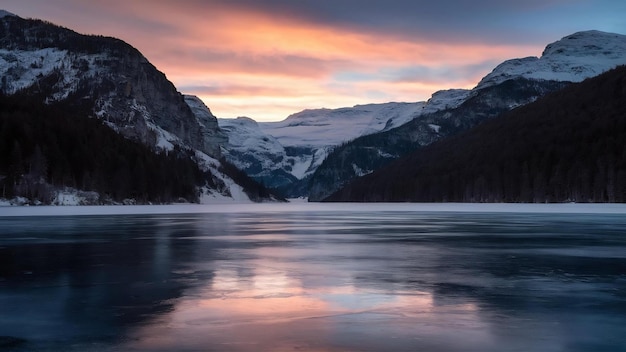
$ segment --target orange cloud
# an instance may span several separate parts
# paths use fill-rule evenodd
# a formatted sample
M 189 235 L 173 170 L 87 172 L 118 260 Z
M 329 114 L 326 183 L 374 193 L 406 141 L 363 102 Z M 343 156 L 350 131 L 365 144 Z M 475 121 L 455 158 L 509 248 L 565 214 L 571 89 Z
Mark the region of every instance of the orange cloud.
M 333 108 L 374 102 L 427 100 L 433 92 L 441 89 L 473 87 L 491 68 L 468 72 L 465 77 L 434 76 L 424 77 L 391 78 L 381 73 L 381 69 L 395 69 L 418 64 L 436 71 L 442 67 L 473 66 L 488 60 L 497 61 L 520 56 L 537 55 L 540 49 L 535 47 L 499 46 L 471 43 L 464 45 L 453 45 L 417 38 L 413 41 L 375 33 L 359 33 L 348 30 L 308 23 L 260 12 L 231 12 L 229 8 L 215 7 L 209 20 L 200 20 L 188 13 L 169 18 L 168 21 L 178 23 L 185 35 L 162 38 L 159 44 L 145 50 L 159 52 L 150 58 L 180 87 L 187 93 L 199 95 L 218 117 L 233 117 L 245 115 L 260 120 L 278 120 L 303 109 L 324 107 Z M 368 82 L 332 81 L 339 74 L 346 71 L 358 72 L 369 76 Z
M 472 88 L 491 68 L 484 65 L 487 61 L 497 63 L 509 58 L 539 54 L 542 47 L 509 45 L 493 45 L 474 42 L 452 44 L 432 39 L 429 33 L 417 33 L 409 39 L 406 33 L 381 32 L 374 29 L 357 29 L 288 15 L 271 13 L 258 7 L 237 6 L 228 1 L 186 1 L 179 4 L 164 0 L 140 1 L 113 0 L 104 5 L 95 3 L 88 6 L 77 0 L 64 0 L 77 6 L 67 6 L 61 11 L 46 5 L 46 9 L 56 17 L 47 19 L 82 32 L 116 36 L 135 46 L 183 92 L 200 96 L 218 117 L 234 117 L 246 115 L 259 120 L 278 120 L 306 108 L 334 108 L 359 104 L 392 101 L 425 101 L 436 90 L 454 88 Z M 417 66 L 421 69 L 417 71 L 410 69 Z

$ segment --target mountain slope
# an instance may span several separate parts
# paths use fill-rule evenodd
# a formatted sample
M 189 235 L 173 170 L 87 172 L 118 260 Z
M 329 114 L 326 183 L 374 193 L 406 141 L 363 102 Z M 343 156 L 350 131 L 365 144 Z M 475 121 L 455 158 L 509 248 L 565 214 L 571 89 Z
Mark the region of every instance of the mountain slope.
M 93 103 L 93 113 L 126 136 L 138 140 L 147 145 L 156 146 L 163 131 L 178 138 L 187 145 L 213 156 L 219 156 L 219 131 L 215 129 L 216 121 L 211 125 L 197 119 L 173 84 L 136 49 L 118 39 L 107 37 L 82 35 L 67 29 L 39 20 L 32 20 L 9 15 L 0 18 L 0 71 L 2 78 L 0 89 L 4 94 L 13 94 L 21 90 L 48 102 L 61 101 L 68 99 L 87 100 Z M 211 139 L 216 134 L 217 140 Z
M 356 180 L 327 199 L 331 201 L 404 201 L 503 202 L 626 202 L 626 148 L 623 142 L 626 138 L 626 67 L 622 66 L 595 78 L 573 85 L 483 124 L 465 133 L 430 145 L 371 174 Z
M 291 197 L 306 196 L 308 192 L 308 180 L 326 157 L 331 148 L 360 136 L 387 130 L 401 125 L 420 115 L 429 113 L 457 105 L 465 99 L 469 91 L 465 90 L 450 90 L 435 93 L 428 102 L 408 103 L 395 103 L 360 105 L 350 108 L 306 110 L 292 115 L 283 121 L 267 123 L 257 123 L 250 118 L 227 119 L 219 119 L 220 128 L 228 135 L 229 143 L 224 149 L 224 154 L 227 159 L 256 179 L 270 187 L 278 189 Z
M 381 133 L 359 138 L 332 151 L 310 180 L 309 201 L 321 200 L 346 184 L 352 179 L 367 174 L 416 149 L 471 128 L 486 120 L 497 116 L 516 107 L 530 103 L 549 92 L 559 90 L 572 82 L 580 81 L 611 69 L 620 64 L 626 64 L 626 36 L 594 31 L 573 34 L 547 46 L 541 58 L 531 58 L 510 60 L 498 66 L 473 89 L 459 106 L 421 115 L 400 127 Z
M 220 127 L 228 137 L 228 144 L 223 150 L 224 157 L 256 180 L 272 188 L 278 188 L 286 184 L 290 184 L 298 180 L 291 172 L 295 172 L 292 167 L 297 163 L 297 159 L 290 159 L 285 148 L 273 137 L 262 132 L 257 122 L 249 118 L 241 117 L 236 119 L 218 119 Z
M 225 188 L 225 184 L 208 171 L 202 171 L 190 157 L 189 152 L 176 147 L 167 153 L 154 153 L 147 146 L 125 138 L 104 125 L 100 120 L 84 118 L 85 110 L 75 105 L 68 106 L 63 103 L 46 104 L 33 102 L 30 97 L 17 94 L 10 97 L 0 96 L 0 198 L 11 199 L 24 196 L 33 203 L 54 204 L 65 203 L 58 197 L 69 188 L 89 192 L 76 192 L 75 198 L 85 198 L 79 202 L 88 204 L 117 203 L 165 203 L 180 201 L 199 202 L 198 187 Z
M 137 50 L 121 40 L 104 36 L 83 35 L 41 20 L 26 19 L 4 12 L 0 18 L 0 93 L 11 96 L 27 97 L 34 102 L 66 107 L 71 115 L 80 118 L 96 117 L 110 128 L 131 140 L 136 141 L 148 147 L 150 153 L 169 152 L 182 149 L 203 170 L 222 180 L 224 187 L 213 187 L 214 182 L 208 182 L 199 199 L 203 201 L 232 199 L 249 201 L 247 187 L 242 187 L 221 170 L 232 170 L 220 163 L 221 147 L 227 141 L 226 137 L 219 129 L 216 118 L 198 98 L 181 95 L 163 73 L 159 71 Z M 71 109 L 79 109 L 81 114 L 73 114 Z M 249 190 L 249 194 L 257 194 L 257 190 Z

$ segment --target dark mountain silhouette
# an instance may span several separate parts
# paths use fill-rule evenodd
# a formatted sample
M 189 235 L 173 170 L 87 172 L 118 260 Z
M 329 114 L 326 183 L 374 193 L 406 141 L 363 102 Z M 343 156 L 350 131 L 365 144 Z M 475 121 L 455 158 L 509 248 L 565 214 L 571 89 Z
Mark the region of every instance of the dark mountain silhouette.
M 371 174 L 358 179 L 326 199 L 326 201 L 391 202 L 626 202 L 626 88 L 626 67 L 621 67 L 550 94 L 537 101 L 490 120 L 462 134 L 434 143 L 398 160 Z

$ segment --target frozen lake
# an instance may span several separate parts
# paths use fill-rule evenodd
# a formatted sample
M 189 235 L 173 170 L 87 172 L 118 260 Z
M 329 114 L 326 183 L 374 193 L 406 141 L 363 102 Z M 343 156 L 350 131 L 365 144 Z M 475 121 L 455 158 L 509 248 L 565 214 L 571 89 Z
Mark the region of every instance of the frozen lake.
M 0 207 L 0 351 L 437 351 L 626 351 L 626 205 L 614 205 L 315 204 L 285 204 L 146 207 Z

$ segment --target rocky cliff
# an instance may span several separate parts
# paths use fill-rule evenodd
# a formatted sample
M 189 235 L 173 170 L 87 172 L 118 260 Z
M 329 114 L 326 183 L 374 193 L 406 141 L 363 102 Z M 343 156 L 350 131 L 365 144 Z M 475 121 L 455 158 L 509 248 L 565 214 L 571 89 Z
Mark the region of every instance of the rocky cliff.
M 220 145 L 226 140 L 219 130 L 215 116 L 199 108 L 197 99 L 186 99 L 163 74 L 158 70 L 136 49 L 121 40 L 108 37 L 83 35 L 44 21 L 20 18 L 6 13 L 0 20 L 0 74 L 2 78 L 0 92 L 8 94 L 19 92 L 33 95 L 49 102 L 68 100 L 87 101 L 92 104 L 93 114 L 105 121 L 111 127 L 126 136 L 156 148 L 166 146 L 170 143 L 183 145 L 200 150 L 214 157 L 219 157 Z M 189 106 L 188 101 L 192 101 L 193 109 Z

